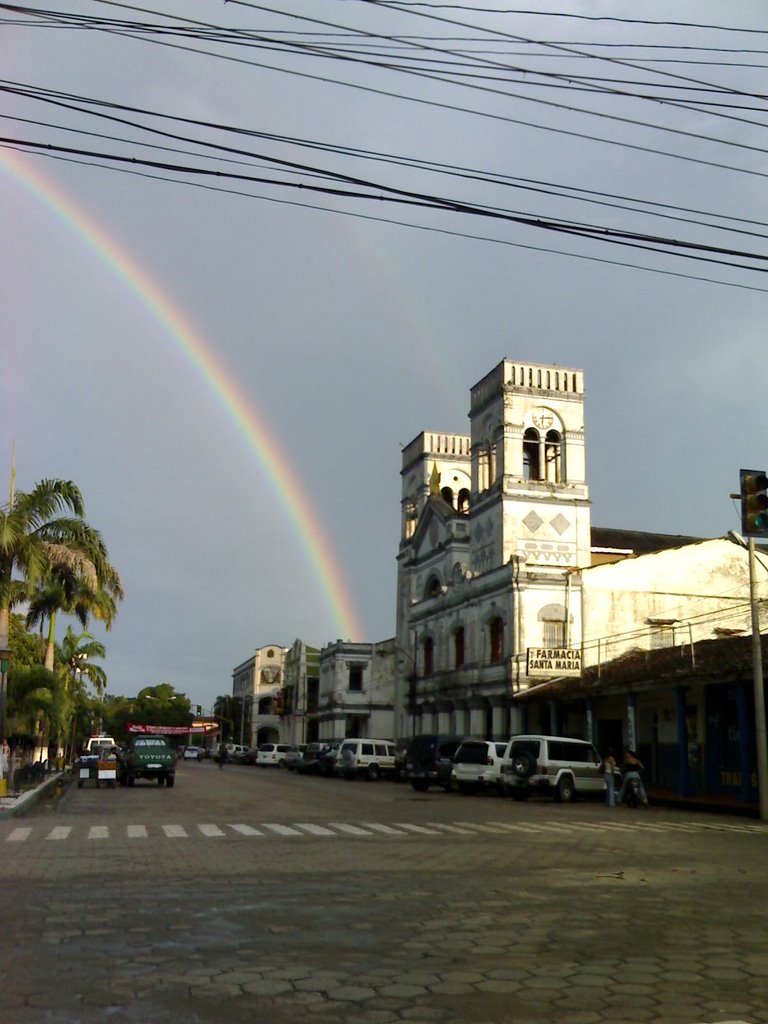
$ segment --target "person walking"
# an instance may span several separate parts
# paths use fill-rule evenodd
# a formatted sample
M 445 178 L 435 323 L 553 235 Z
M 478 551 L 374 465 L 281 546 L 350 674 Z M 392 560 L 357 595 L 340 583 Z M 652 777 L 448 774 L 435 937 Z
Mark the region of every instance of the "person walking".
M 228 758 L 228 751 L 225 743 L 221 742 L 219 746 L 218 757 L 218 763 L 219 769 L 222 769 Z
M 606 789 L 606 805 L 612 808 L 616 806 L 615 791 L 615 782 L 616 762 L 613 749 L 609 747 L 603 760 L 601 767 L 602 772 L 604 776 Z

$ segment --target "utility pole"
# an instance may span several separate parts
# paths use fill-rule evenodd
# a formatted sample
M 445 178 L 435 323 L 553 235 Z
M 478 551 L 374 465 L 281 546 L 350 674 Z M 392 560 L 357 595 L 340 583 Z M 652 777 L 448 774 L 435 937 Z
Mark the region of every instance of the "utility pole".
M 761 820 L 768 821 L 768 746 L 767 742 L 761 636 L 759 626 L 759 610 L 757 594 L 755 547 L 754 540 L 751 536 L 748 540 L 750 597 L 752 632 L 752 652 L 757 754 L 758 786 L 760 811 Z

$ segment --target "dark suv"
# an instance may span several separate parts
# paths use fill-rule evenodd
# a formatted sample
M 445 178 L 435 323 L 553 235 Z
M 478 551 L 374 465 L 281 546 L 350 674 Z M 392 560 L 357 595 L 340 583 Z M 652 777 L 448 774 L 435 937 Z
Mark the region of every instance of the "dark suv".
M 458 736 L 431 734 L 426 734 L 413 737 L 407 748 L 405 758 L 405 778 L 416 791 L 424 792 L 431 786 L 442 786 L 448 793 L 452 786 L 451 775 L 453 764 L 452 759 L 464 737 Z

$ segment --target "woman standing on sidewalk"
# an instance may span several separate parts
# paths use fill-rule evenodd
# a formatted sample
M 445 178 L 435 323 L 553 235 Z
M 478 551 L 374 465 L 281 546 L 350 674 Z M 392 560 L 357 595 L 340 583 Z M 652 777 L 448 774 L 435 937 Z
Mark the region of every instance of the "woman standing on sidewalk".
M 614 753 L 612 748 L 608 748 L 603 760 L 601 767 L 605 779 L 606 791 L 606 806 L 611 807 L 616 807 L 615 792 L 615 777 L 616 763 Z

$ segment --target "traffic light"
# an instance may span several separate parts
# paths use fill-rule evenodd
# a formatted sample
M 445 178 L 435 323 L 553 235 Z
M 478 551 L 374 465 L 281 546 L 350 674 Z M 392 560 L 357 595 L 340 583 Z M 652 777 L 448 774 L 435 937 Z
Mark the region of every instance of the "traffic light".
M 768 477 L 764 471 L 748 470 L 741 469 L 740 474 L 740 491 L 742 522 L 742 533 L 747 536 L 768 536 Z

